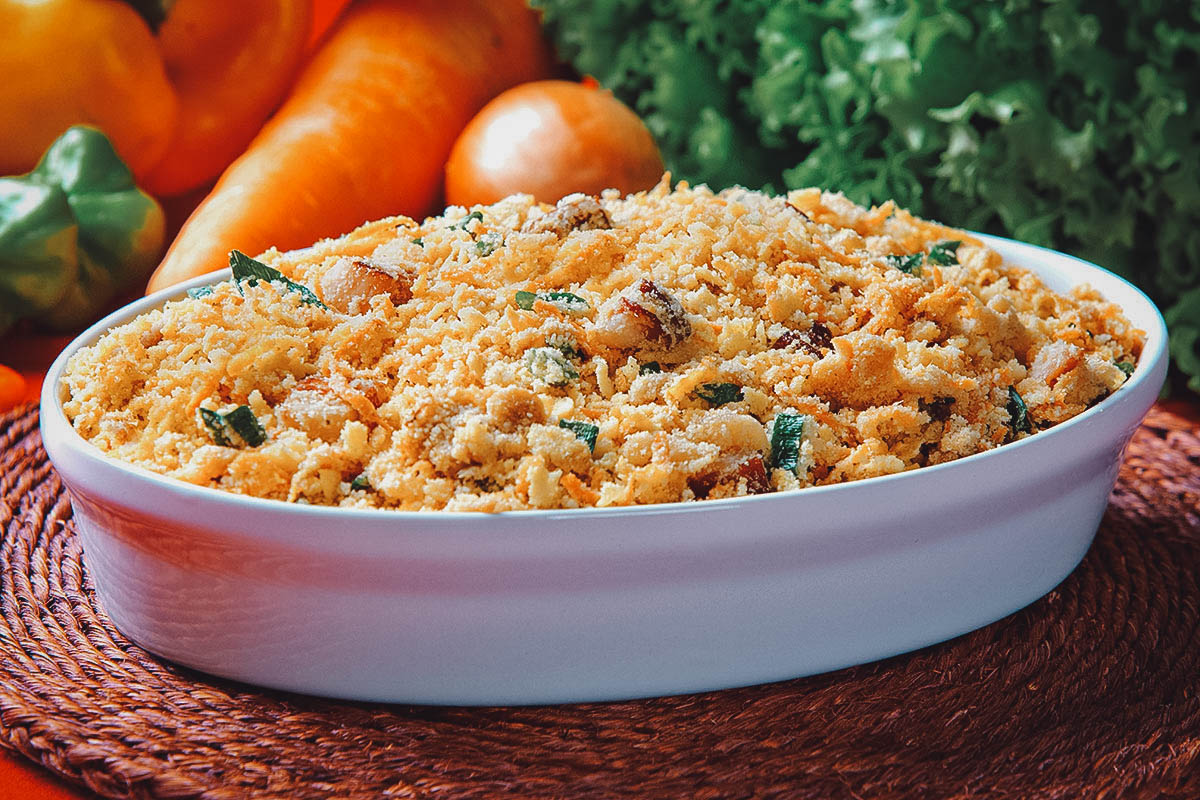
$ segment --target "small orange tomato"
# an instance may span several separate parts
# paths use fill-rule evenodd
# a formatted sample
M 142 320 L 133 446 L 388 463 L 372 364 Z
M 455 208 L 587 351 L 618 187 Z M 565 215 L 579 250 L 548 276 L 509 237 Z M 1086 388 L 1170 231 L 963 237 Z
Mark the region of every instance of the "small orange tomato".
M 628 107 L 592 81 L 581 83 L 559 80 L 544 80 L 519 85 L 497 96 L 474 117 L 456 141 L 446 165 L 446 202 L 464 206 L 494 202 L 514 193 L 531 193 L 538 201 L 551 203 L 572 192 L 594 194 L 611 187 L 626 193 L 652 188 L 663 175 L 663 164 L 657 146 L 642 120 Z
M 7 411 L 24 401 L 26 394 L 26 382 L 21 374 L 6 366 L 0 364 L 0 414 Z

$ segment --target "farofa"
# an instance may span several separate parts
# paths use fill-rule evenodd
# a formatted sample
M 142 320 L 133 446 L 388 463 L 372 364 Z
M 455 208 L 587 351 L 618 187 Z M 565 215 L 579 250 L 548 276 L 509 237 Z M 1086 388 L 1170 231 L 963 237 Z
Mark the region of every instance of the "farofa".
M 1068 419 L 1121 386 L 1143 340 L 1115 307 L 1084 286 L 1063 297 L 963 232 L 915 218 L 889 203 L 870 210 L 811 188 L 773 199 L 751 191 L 671 187 L 666 178 L 655 190 L 626 198 L 572 196 L 549 208 L 520 195 L 474 211 L 452 207 L 441 218 L 381 220 L 299 252 L 269 252 L 260 259 L 315 292 L 331 309 L 277 283 L 222 281 L 210 294 L 169 303 L 111 331 L 75 356 L 65 373 L 65 411 L 79 433 L 113 457 L 194 484 L 293 502 L 416 510 L 500 510 L 638 504 L 757 494 L 885 475 L 978 453 Z M 246 404 L 267 434 L 258 446 L 205 425 L 198 410 L 223 413 Z

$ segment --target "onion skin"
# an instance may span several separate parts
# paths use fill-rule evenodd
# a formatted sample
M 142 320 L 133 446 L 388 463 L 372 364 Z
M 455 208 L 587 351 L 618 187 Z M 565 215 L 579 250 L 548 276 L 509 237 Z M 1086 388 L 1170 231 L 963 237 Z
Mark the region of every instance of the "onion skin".
M 579 83 L 560 80 L 545 80 L 521 84 L 497 96 L 472 119 L 454 145 L 446 166 L 446 203 L 464 206 L 492 203 L 514 193 L 529 193 L 541 202 L 552 203 L 573 191 L 595 196 L 608 187 L 627 193 L 649 189 L 658 183 L 663 173 L 663 162 L 651 134 L 639 117 L 610 93 L 591 82 Z

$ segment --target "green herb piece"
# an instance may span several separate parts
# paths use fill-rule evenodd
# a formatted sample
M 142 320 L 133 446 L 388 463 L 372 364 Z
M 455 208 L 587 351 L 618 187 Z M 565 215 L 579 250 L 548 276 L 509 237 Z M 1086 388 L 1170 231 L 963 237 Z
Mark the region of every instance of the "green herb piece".
M 351 491 L 358 490 L 371 490 L 372 488 L 366 473 L 361 473 L 353 479 L 353 480 L 350 484 Z
M 591 307 L 587 300 L 573 293 L 564 291 L 551 291 L 539 294 L 540 298 L 554 305 L 565 313 L 572 314 L 586 313 Z
M 692 395 L 704 401 L 713 407 L 719 407 L 729 403 L 740 401 L 744 398 L 743 389 L 736 384 L 727 382 L 704 383 L 693 390 Z
M 188 297 L 195 299 L 213 294 L 214 288 L 211 286 L 201 286 L 188 289 L 186 293 Z
M 483 234 L 475 243 L 474 248 L 477 254 L 484 257 L 490 255 L 494 252 L 504 243 L 501 234 L 494 232 Z
M 590 452 L 594 452 L 596 442 L 599 430 L 598 426 L 588 422 L 569 420 L 559 420 L 559 427 L 570 430 L 581 440 L 588 446 Z
M 1008 390 L 1008 400 L 1006 408 L 1010 417 L 1009 426 L 1014 436 L 1020 433 L 1032 433 L 1032 427 L 1026 404 L 1014 387 L 1010 386 Z
M 424 243 L 423 238 L 418 237 L 411 240 L 411 243 L 415 244 L 421 247 L 424 247 Z
M 1128 377 L 1132 375 L 1135 370 L 1135 364 L 1125 361 L 1115 362 L 1115 366 L 1123 372 Z
M 639 368 L 639 375 L 656 374 L 663 372 L 658 361 L 651 361 L 640 365 Z
M 240 405 L 231 411 L 223 415 L 225 421 L 234 432 L 249 446 L 255 447 L 263 443 L 267 439 L 265 431 L 249 407 L 245 405 Z
M 244 443 L 252 447 L 262 444 L 267 438 L 266 433 L 249 407 L 245 405 L 241 405 L 224 414 L 200 407 L 198 411 L 202 421 L 209 431 L 215 443 L 222 446 L 236 446 L 230 435 L 231 432 L 241 439 Z
M 938 243 L 932 246 L 928 254 L 928 258 L 931 263 L 941 266 L 953 265 L 958 264 L 957 249 L 961 246 L 962 242 L 957 240 L 951 240 Z
M 232 446 L 232 440 L 229 438 L 224 417 L 220 413 L 201 407 L 198 411 L 202 422 L 208 430 L 213 440 L 217 445 L 226 446 Z
M 579 373 L 573 364 L 557 349 L 550 347 L 541 347 L 528 350 L 525 356 L 525 364 L 533 376 L 552 386 L 560 387 L 568 384 L 579 377 Z
M 277 270 L 236 250 L 232 250 L 228 256 L 233 278 L 240 294 L 244 294 L 242 287 L 243 282 L 255 287 L 260 281 L 281 283 L 287 290 L 296 292 L 300 295 L 303 302 L 325 308 L 329 308 L 307 287 L 289 279 Z
M 469 224 L 472 220 L 483 221 L 483 216 L 481 211 L 474 211 L 464 217 L 461 221 L 450 226 L 451 229 L 456 229 L 466 231 Z
M 786 469 L 798 474 L 800 444 L 804 429 L 805 417 L 793 411 L 783 411 L 775 416 L 770 443 L 770 464 L 773 469 Z
M 573 293 L 564 291 L 555 291 L 536 293 L 522 290 L 517 292 L 514 299 L 517 306 L 524 310 L 532 310 L 535 301 L 540 299 L 553 305 L 565 313 L 574 315 L 585 313 L 591 308 L 587 300 Z
M 920 277 L 923 258 L 921 252 L 908 255 L 889 255 L 885 256 L 885 260 L 888 265 L 908 274 Z

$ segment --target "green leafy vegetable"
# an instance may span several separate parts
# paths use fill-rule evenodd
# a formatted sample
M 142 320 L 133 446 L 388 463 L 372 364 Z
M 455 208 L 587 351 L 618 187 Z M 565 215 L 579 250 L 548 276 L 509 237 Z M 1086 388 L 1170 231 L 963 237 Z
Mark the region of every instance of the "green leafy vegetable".
M 372 488 L 366 473 L 361 473 L 352 480 L 350 484 L 351 491 L 358 490 L 371 490 Z
M 742 400 L 744 396 L 742 388 L 736 384 L 727 382 L 716 382 L 702 384 L 693 390 L 692 394 L 713 407 L 717 407 Z
M 522 290 L 515 293 L 514 301 L 516 305 L 523 310 L 532 310 L 533 304 L 538 298 L 537 294 L 527 291 Z
M 424 243 L 423 238 L 418 237 L 411 240 L 411 243 L 415 244 L 421 247 L 424 247 Z
M 785 469 L 797 473 L 799 462 L 799 451 L 806 417 L 795 412 L 782 411 L 774 418 L 770 442 L 770 465 L 772 469 Z
M 958 264 L 957 251 L 963 242 L 952 240 L 936 243 L 931 247 L 928 256 L 929 261 L 934 264 L 941 266 L 945 266 Z
M 869 0 L 769 3 L 761 0 L 588 2 L 584 0 L 533 0 L 560 55 L 638 110 L 655 137 L 673 177 L 722 189 L 736 184 L 775 191 L 814 185 L 844 192 L 859 204 L 892 200 L 920 215 L 1073 253 L 1135 281 L 1162 307 L 1170 328 L 1172 359 L 1200 393 L 1200 68 L 1200 17 L 1194 3 L 1139 0 L 988 3 L 969 0 L 903 3 Z
M 590 452 L 594 452 L 596 442 L 599 430 L 599 427 L 591 423 L 581 421 L 567 420 L 559 420 L 559 427 L 570 430 L 582 441 L 588 446 Z
M 639 375 L 654 374 L 661 373 L 662 371 L 660 364 L 656 361 L 652 361 L 641 364 L 639 367 Z
M 261 281 L 281 283 L 287 290 L 298 293 L 304 303 L 316 305 L 322 308 L 329 308 L 307 287 L 289 279 L 277 270 L 236 250 L 232 250 L 228 256 L 233 278 L 240 294 L 244 294 L 242 290 L 242 282 L 254 287 Z
M 1133 363 L 1125 361 L 1115 362 L 1115 366 L 1123 372 L 1128 377 L 1132 375 L 1135 370 L 1135 366 Z
M 1010 418 L 1009 425 L 1011 432 L 1015 436 L 1019 433 L 1032 433 L 1032 426 L 1028 414 L 1027 406 L 1015 388 L 1010 386 L 1008 390 L 1008 400 L 1006 407 Z
M 920 253 L 906 255 L 891 255 L 885 256 L 885 261 L 891 266 L 903 272 L 916 276 L 920 276 L 923 257 Z

